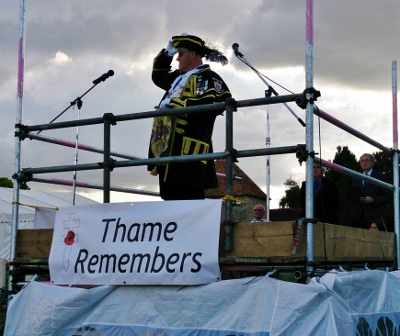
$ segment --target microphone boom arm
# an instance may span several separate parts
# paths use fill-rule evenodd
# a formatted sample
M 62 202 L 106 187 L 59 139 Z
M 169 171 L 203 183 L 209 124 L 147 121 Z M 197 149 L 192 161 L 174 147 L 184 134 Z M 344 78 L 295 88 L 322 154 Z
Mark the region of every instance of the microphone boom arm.
M 91 88 L 86 91 L 83 95 L 78 97 L 73 101 L 70 104 L 67 108 L 66 108 L 54 118 L 49 122 L 49 124 L 53 123 L 56 120 L 61 116 L 69 109 L 76 104 L 79 110 L 81 108 L 83 103 L 81 99 L 82 98 L 98 84 L 94 84 Z M 43 130 L 41 130 L 36 133 L 39 134 Z
M 81 99 L 96 86 L 103 81 L 104 81 L 109 77 L 114 75 L 114 71 L 113 70 L 109 70 L 109 71 L 93 81 L 93 84 L 91 88 L 90 88 L 83 94 L 70 103 L 71 104 L 49 122 L 49 124 L 53 123 L 56 120 L 62 115 L 70 108 L 76 104 L 79 110 L 81 108 L 83 103 Z M 36 133 L 40 134 L 42 130 L 41 130 Z
M 252 69 L 256 74 L 264 83 L 268 88 L 268 90 L 269 96 L 272 92 L 275 96 L 279 96 L 279 95 L 275 90 L 260 74 L 251 64 L 245 57 L 245 56 L 236 49 L 235 52 L 236 57 Z M 292 114 L 299 122 L 304 128 L 306 125 L 302 119 L 296 115 L 296 114 L 290 106 L 285 102 L 283 104 Z

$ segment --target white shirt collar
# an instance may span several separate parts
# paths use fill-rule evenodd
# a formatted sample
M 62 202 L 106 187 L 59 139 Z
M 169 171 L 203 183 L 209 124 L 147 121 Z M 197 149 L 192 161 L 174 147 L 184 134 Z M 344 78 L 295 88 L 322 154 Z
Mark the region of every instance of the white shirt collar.
M 364 173 L 365 174 L 369 176 L 371 176 L 372 170 L 371 168 L 368 172 Z

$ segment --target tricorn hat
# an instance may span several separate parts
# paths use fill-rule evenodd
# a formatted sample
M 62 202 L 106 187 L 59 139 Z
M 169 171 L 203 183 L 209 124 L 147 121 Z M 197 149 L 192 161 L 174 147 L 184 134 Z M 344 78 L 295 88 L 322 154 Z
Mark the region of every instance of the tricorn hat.
M 228 62 L 227 58 L 218 50 L 214 48 L 208 47 L 204 41 L 200 38 L 196 36 L 184 33 L 179 36 L 173 36 L 172 38 L 173 44 L 177 49 L 182 48 L 186 48 L 194 51 L 203 57 L 210 61 L 215 62 L 219 62 L 223 65 L 227 64 Z
M 201 55 L 201 56 L 205 56 L 205 43 L 203 40 L 196 36 L 192 35 L 183 35 L 179 36 L 172 36 L 173 44 L 176 48 L 187 48 L 191 50 L 195 51 Z

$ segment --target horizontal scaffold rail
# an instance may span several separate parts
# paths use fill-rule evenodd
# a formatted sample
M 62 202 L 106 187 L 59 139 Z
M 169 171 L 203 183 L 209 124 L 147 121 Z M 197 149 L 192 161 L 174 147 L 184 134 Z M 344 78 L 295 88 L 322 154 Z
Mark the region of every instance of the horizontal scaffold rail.
M 235 157 L 244 157 L 295 153 L 299 151 L 300 145 L 292 146 L 248 150 L 236 151 L 233 153 L 225 152 L 221 152 L 206 154 L 197 154 L 182 156 L 175 156 L 158 158 L 117 161 L 113 160 L 111 164 L 112 168 L 162 164 L 184 162 L 190 162 L 206 160 L 210 160 L 223 159 L 231 155 Z M 77 164 L 71 165 L 28 168 L 22 169 L 20 176 L 16 176 L 17 180 L 29 181 L 33 174 L 52 173 L 74 171 L 95 170 L 104 169 L 105 164 L 101 162 L 95 163 Z
M 315 157 L 314 162 L 328 168 L 345 175 L 362 180 L 369 183 L 376 185 L 380 187 L 388 189 L 393 191 L 395 188 L 395 186 L 391 184 L 372 177 L 363 173 L 357 172 L 345 167 L 332 162 L 331 162 Z
M 374 140 L 362 133 L 347 125 L 341 121 L 337 119 L 331 115 L 316 107 L 314 109 L 314 114 L 319 117 L 340 128 L 345 131 L 370 144 L 375 147 L 380 149 L 387 154 L 393 154 L 393 150 Z
M 123 187 L 118 187 L 110 186 L 110 191 L 120 192 L 134 194 L 152 196 L 159 196 L 159 193 L 157 192 L 135 189 Z M 74 182 L 69 180 L 52 178 L 53 179 L 48 179 L 32 177 L 30 181 L 35 182 L 51 184 L 56 185 L 65 185 L 72 186 Z M 75 182 L 76 186 L 85 188 L 103 190 L 104 186 L 102 185 L 89 183 L 79 182 Z
M 71 148 L 75 148 L 76 147 L 80 150 L 103 154 L 104 150 L 103 149 L 83 144 L 81 144 L 70 141 L 47 137 L 35 134 L 29 133 L 30 134 L 26 134 L 26 138 L 39 141 L 56 144 L 59 145 Z M 132 160 L 136 159 L 140 159 L 140 157 L 129 155 L 122 153 L 111 151 L 110 154 L 111 156 L 123 158 Z
M 227 104 L 235 107 L 246 107 L 264 105 L 279 104 L 285 102 L 292 102 L 296 101 L 297 105 L 302 105 L 306 99 L 305 94 L 284 95 L 283 96 L 259 98 L 236 101 L 232 98 L 223 103 L 219 103 L 197 106 L 185 107 L 185 114 L 197 113 L 207 111 L 225 111 Z M 104 117 L 91 118 L 69 121 L 28 126 L 20 125 L 15 126 L 20 129 L 20 134 L 16 135 L 24 139 L 27 132 L 45 130 L 67 128 L 77 126 L 84 126 L 100 124 L 104 124 Z M 161 116 L 173 116 L 182 114 L 182 108 L 171 108 L 173 109 L 151 111 L 120 115 L 112 115 L 112 122 L 143 119 Z

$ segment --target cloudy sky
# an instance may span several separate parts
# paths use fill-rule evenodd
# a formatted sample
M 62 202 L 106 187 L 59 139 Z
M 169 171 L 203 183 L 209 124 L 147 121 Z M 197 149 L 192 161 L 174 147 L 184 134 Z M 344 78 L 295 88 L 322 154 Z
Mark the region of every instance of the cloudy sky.
M 109 112 L 119 115 L 153 110 L 164 93 L 151 82 L 152 60 L 172 36 L 185 32 L 196 35 L 226 51 L 230 62 L 226 67 L 212 63 L 212 68 L 224 78 L 236 100 L 264 97 L 266 86 L 247 66 L 234 57 L 231 47 L 233 43 L 238 43 L 247 60 L 258 70 L 292 92 L 299 93 L 305 89 L 305 52 L 306 0 L 221 0 L 217 1 L 163 0 L 116 0 L 26 0 L 25 73 L 23 108 L 23 125 L 46 124 L 90 88 L 94 79 L 111 69 L 116 73 L 84 96 L 80 119 L 100 117 Z M 400 59 L 400 2 L 396 0 L 347 0 L 325 1 L 314 1 L 314 85 L 322 94 L 316 104 L 324 111 L 388 147 L 392 147 L 392 62 Z M 1 77 L 0 86 L 0 143 L 1 147 L 0 176 L 11 177 L 14 172 L 14 125 L 16 120 L 19 23 L 19 0 L 0 1 Z M 283 105 L 240 109 L 234 116 L 234 146 L 237 150 L 265 148 L 267 110 L 270 115 L 271 147 L 290 146 L 305 142 L 305 130 Z M 314 148 L 324 160 L 333 159 L 337 146 L 348 146 L 355 155 L 378 150 L 324 121 L 314 117 Z M 112 150 L 140 157 L 146 156 L 152 120 L 122 122 L 112 128 Z M 28 140 L 22 143 L 21 168 L 74 164 L 74 149 Z M 283 183 L 290 177 L 300 183 L 304 179 L 305 165 L 300 166 L 294 154 L 271 156 L 271 208 L 277 208 L 284 191 Z M 144 167 L 117 168 L 112 174 L 112 185 L 158 192 L 157 180 L 149 175 Z M 240 159 L 238 165 L 266 192 L 266 159 L 262 157 Z M 102 148 L 102 125 L 79 128 L 79 143 Z M 213 138 L 215 151 L 224 151 L 225 117 L 218 117 Z M 41 132 L 45 136 L 75 142 L 76 133 L 75 129 Z M 102 184 L 102 171 L 76 173 L 78 182 Z M 79 151 L 78 163 L 99 162 L 102 155 Z M 70 108 L 57 121 L 76 120 L 79 114 L 77 108 Z M 72 190 L 68 188 L 31 182 L 31 189 Z M 78 192 L 101 201 L 101 192 L 77 188 Z M 139 198 L 117 192 L 110 201 L 126 201 Z M 72 173 L 41 175 L 37 177 L 72 179 Z M 290 105 L 297 115 L 305 121 L 305 112 L 295 105 Z M 282 95 L 289 93 L 269 80 L 267 80 Z

